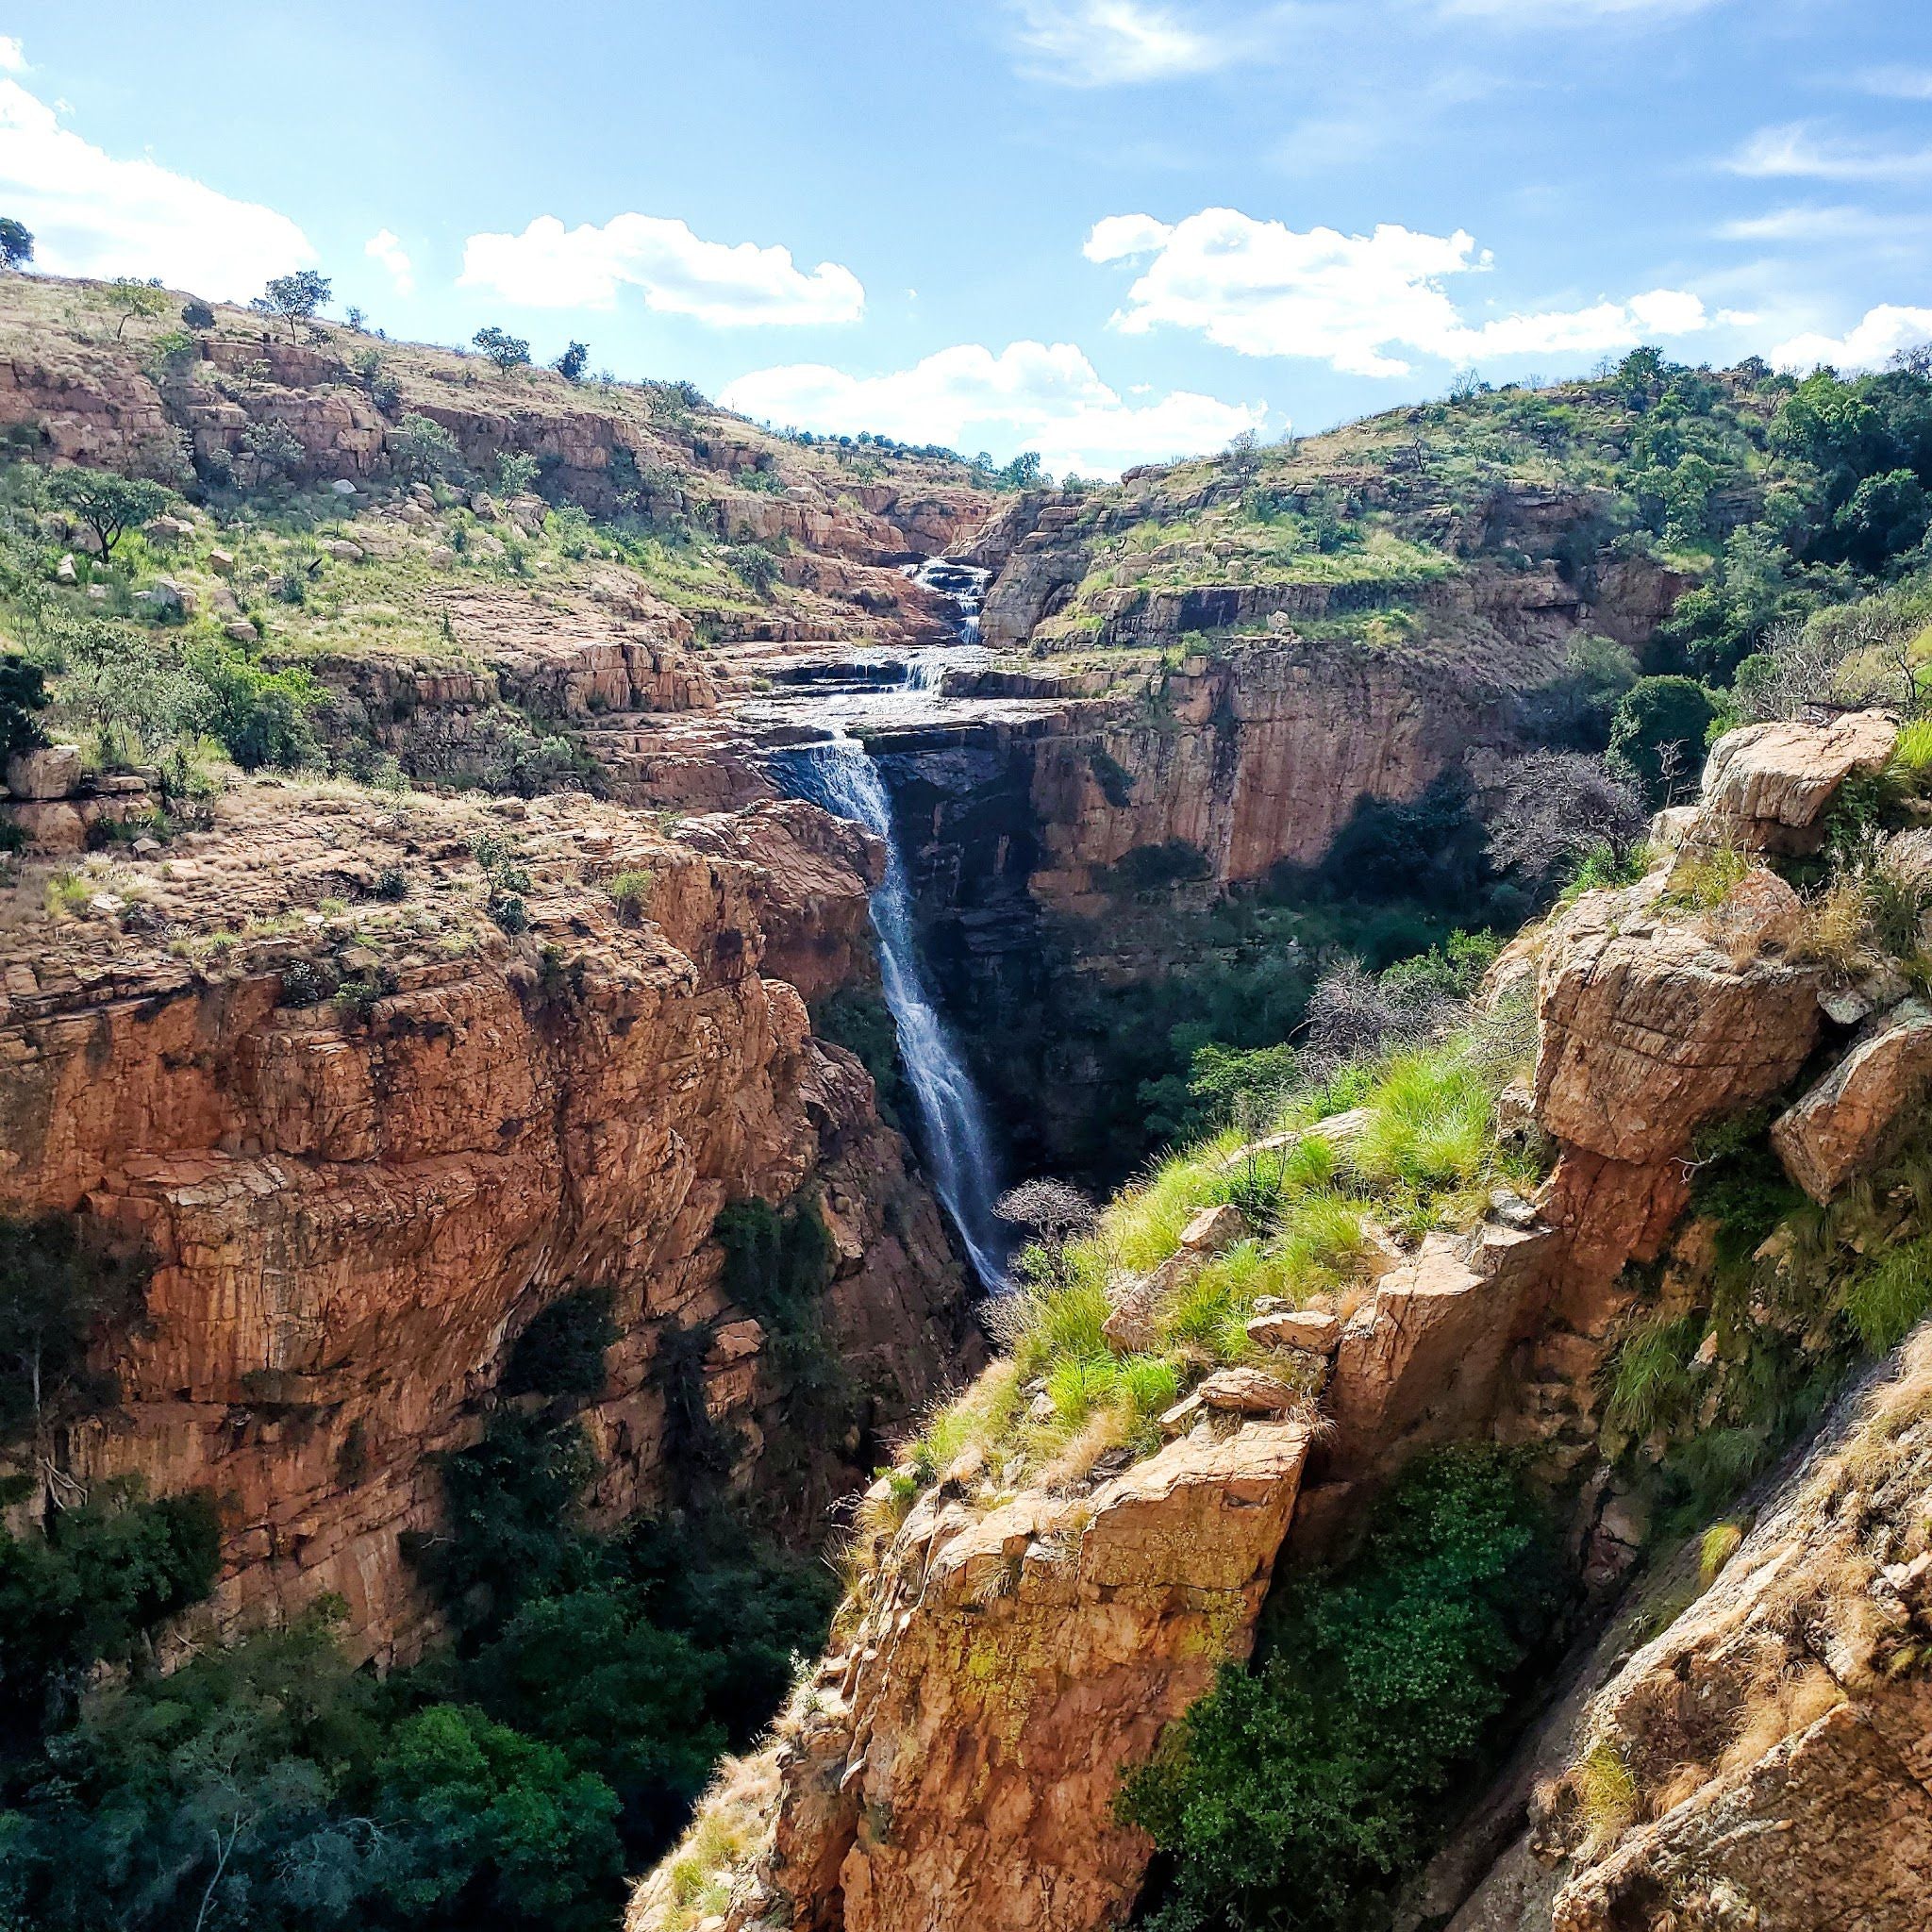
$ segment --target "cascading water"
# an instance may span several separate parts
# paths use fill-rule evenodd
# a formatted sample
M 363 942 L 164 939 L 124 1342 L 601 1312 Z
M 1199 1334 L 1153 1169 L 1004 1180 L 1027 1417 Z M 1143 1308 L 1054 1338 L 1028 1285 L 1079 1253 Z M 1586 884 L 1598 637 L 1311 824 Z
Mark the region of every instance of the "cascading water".
M 775 758 L 795 793 L 866 826 L 886 841 L 887 875 L 871 899 L 871 913 L 878 941 L 883 991 L 896 1027 L 899 1049 L 918 1108 L 924 1146 L 938 1193 L 966 1248 L 974 1272 L 988 1292 L 1005 1287 L 1007 1243 L 992 1207 L 1000 1188 L 982 1099 L 937 1008 L 918 953 L 911 891 L 892 824 L 889 795 L 876 765 L 862 744 L 841 732 L 830 741 L 790 749 Z
M 956 562 L 941 557 L 900 566 L 904 575 L 946 600 L 953 608 L 958 643 L 915 653 L 908 661 L 904 680 L 907 690 L 941 691 L 949 658 L 957 664 L 959 647 L 978 648 L 980 637 L 980 613 L 991 573 L 981 567 Z

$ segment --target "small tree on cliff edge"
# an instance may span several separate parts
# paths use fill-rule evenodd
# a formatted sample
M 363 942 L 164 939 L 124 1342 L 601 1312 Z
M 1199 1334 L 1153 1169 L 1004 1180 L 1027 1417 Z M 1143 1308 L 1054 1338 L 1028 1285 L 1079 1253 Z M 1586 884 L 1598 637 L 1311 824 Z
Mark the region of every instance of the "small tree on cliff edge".
M 11 218 L 0 218 L 0 268 L 14 270 L 25 267 L 34 257 L 35 237 L 19 220 Z
M 582 380 L 588 362 L 588 344 L 573 340 L 565 350 L 550 366 L 571 382 L 575 383 Z
M 512 368 L 528 365 L 531 359 L 528 340 L 514 337 L 497 325 L 488 325 L 478 331 L 473 339 L 474 345 L 504 374 L 508 374 Z
M 250 305 L 258 312 L 282 318 L 288 322 L 291 341 L 296 340 L 296 323 L 311 321 L 331 296 L 330 280 L 313 270 L 303 270 L 269 280 L 262 294 Z

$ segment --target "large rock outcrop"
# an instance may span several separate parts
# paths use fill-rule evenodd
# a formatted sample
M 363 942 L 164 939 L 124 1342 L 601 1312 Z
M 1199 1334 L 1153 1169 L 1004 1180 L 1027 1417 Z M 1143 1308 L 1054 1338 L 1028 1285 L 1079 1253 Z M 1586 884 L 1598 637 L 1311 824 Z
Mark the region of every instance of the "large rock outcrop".
M 1756 724 L 1726 734 L 1712 750 L 1705 770 L 1699 820 L 1701 835 L 1714 841 L 1727 838 L 1749 849 L 1790 854 L 1816 851 L 1824 841 L 1823 816 L 1849 777 L 1880 770 L 1890 757 L 1898 736 L 1897 721 L 1883 711 L 1848 713 L 1824 724 L 1785 721 Z
M 536 1311 L 575 1286 L 608 1286 L 623 1334 L 588 1422 L 604 1467 L 596 1506 L 614 1519 L 662 1495 L 673 1453 L 658 1349 L 666 1334 L 731 1319 L 710 1226 L 728 1199 L 816 1192 L 839 1258 L 824 1304 L 829 1337 L 864 1395 L 856 1437 L 792 1440 L 782 1510 L 812 1512 L 867 1459 L 866 1435 L 908 1414 L 971 1356 L 955 1325 L 963 1288 L 941 1224 L 855 1058 L 813 1041 L 800 992 L 766 972 L 766 909 L 791 963 L 824 974 L 856 957 L 872 858 L 860 835 L 829 828 L 795 878 L 776 876 L 808 849 L 809 808 L 787 808 L 675 843 L 579 796 L 487 811 L 419 799 L 386 809 L 368 800 L 259 786 L 225 800 L 215 828 L 115 867 L 83 917 L 16 924 L 7 935 L 0 1042 L 0 1213 L 79 1213 L 142 1237 L 154 1266 L 138 1328 L 100 1340 L 122 1393 L 114 1408 L 65 1422 L 56 1457 L 76 1480 L 138 1472 L 158 1491 L 204 1484 L 226 1499 L 227 1539 L 217 1613 L 240 1621 L 339 1592 L 359 1650 L 407 1653 L 425 1616 L 398 1538 L 435 1525 L 440 1495 L 430 1456 L 475 1438 L 510 1344 Z M 758 1349 L 707 1362 L 701 1395 L 751 1483 L 768 1436 L 786 1427 L 785 1380 Z M 530 931 L 513 940 L 483 913 L 485 881 L 467 855 L 487 832 L 516 849 Z M 642 878 L 643 903 L 628 915 L 597 882 L 623 871 Z
M 1076 1932 L 1119 1922 L 1138 1889 L 1150 1849 L 1142 1834 L 1113 1823 L 1111 1806 L 1121 1767 L 1146 1757 L 1165 1726 L 1208 1687 L 1221 1662 L 1243 1657 L 1294 1504 L 1309 1430 L 1298 1422 L 1250 1422 L 1220 1440 L 1204 1429 L 1083 1496 L 1024 1495 L 987 1513 L 930 1491 L 898 1531 L 843 1647 L 825 1660 L 794 1734 L 776 1749 L 779 1790 L 767 1862 L 735 1898 L 725 1923 L 736 1928 L 773 1920 L 804 1932 L 889 1932 L 937 1924 Z M 672 1899 L 668 1872 L 641 1890 L 628 1923 L 639 1932 L 660 1926 Z
M 1920 1932 L 1932 1896 L 1932 1695 L 1924 1662 L 1932 1637 L 1932 1561 L 1924 1503 L 1932 1474 L 1932 1333 L 1921 1332 L 1869 1394 L 1848 1400 L 1800 1467 L 1770 1489 L 1753 1526 L 1697 1600 L 1648 1641 L 1631 1642 L 1653 1606 L 1642 1602 L 1607 1639 L 1518 1764 L 1518 1804 L 1527 1801 L 1529 1826 L 1501 1853 L 1453 1918 L 1450 1932 Z M 1685 1584 L 1683 1561 L 1659 1575 L 1651 1598 L 1665 1602 Z
M 1552 924 L 1541 967 L 1540 1015 L 1543 1038 L 1535 1084 L 1538 1118 L 1557 1140 L 1614 1161 L 1645 1165 L 1684 1151 L 1701 1123 L 1749 1108 L 1779 1091 L 1800 1070 L 1818 1034 L 1821 971 L 1786 956 L 1796 902 L 1789 888 L 1767 872 L 1737 894 L 1738 917 L 1705 921 L 1661 903 L 1665 883 L 1659 875 L 1622 891 L 1586 894 Z

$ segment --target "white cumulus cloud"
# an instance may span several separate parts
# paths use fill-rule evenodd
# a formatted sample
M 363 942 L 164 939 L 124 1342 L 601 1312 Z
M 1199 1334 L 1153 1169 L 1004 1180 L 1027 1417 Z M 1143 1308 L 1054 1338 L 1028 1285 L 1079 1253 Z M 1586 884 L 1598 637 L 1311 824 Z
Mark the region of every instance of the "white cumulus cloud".
M 378 262 L 388 273 L 398 294 L 408 297 L 413 293 L 415 287 L 413 263 L 395 234 L 384 226 L 363 245 L 365 255 Z
M 1769 358 L 1776 368 L 1804 373 L 1824 364 L 1844 371 L 1871 370 L 1884 365 L 1897 351 L 1932 341 L 1932 308 L 1882 304 L 1872 308 L 1843 335 L 1836 338 L 1818 333 L 1801 334 L 1771 350 Z
M 36 235 L 36 266 L 51 273 L 78 275 L 152 277 L 207 296 L 241 300 L 258 292 L 268 278 L 316 261 L 316 252 L 294 221 L 268 208 L 233 198 L 147 158 L 117 159 L 59 125 L 55 111 L 12 79 L 0 80 L 0 190 L 9 213 Z
M 1303 232 L 1226 208 L 1208 208 L 1170 226 L 1142 214 L 1108 217 L 1095 225 L 1085 244 L 1087 258 L 1102 262 L 1136 258 L 1146 262 L 1112 322 L 1125 333 L 1144 333 L 1160 325 L 1187 328 L 1242 354 L 1318 358 L 1349 375 L 1396 376 L 1410 372 L 1409 353 L 1466 363 L 1491 357 L 1604 353 L 1651 339 L 1696 333 L 1713 322 L 1695 294 L 1664 289 L 1574 308 L 1511 315 L 1471 324 L 1442 286 L 1447 277 L 1489 269 L 1491 259 L 1465 230 L 1441 237 L 1384 224 L 1365 237 L 1321 227 Z
M 1145 83 L 1214 71 L 1237 58 L 1245 42 L 1231 31 L 1201 32 L 1165 8 L 1142 4 L 1139 0 L 1021 0 L 1018 37 L 1028 76 L 1070 86 L 1088 87 Z
M 17 36 L 0 35 L 0 70 L 9 74 L 17 74 L 26 71 L 26 64 L 23 43 Z
M 766 421 L 840 434 L 868 430 L 916 442 L 937 441 L 970 451 L 985 446 L 1001 455 L 1036 447 L 1049 470 L 1111 475 L 1135 462 L 1162 460 L 1219 449 L 1242 430 L 1260 427 L 1266 406 L 1226 403 L 1204 394 L 1177 391 L 1145 403 L 1129 403 L 1104 381 L 1076 344 L 1018 341 L 997 353 L 980 344 L 959 344 L 937 352 L 907 370 L 863 377 L 823 364 L 801 364 L 753 372 L 725 386 L 719 399 L 725 407 Z
M 832 324 L 856 321 L 863 311 L 864 291 L 855 274 L 838 263 L 823 262 L 807 274 L 783 246 L 719 243 L 698 238 L 683 221 L 627 212 L 603 224 L 568 229 L 554 215 L 536 218 L 520 235 L 478 233 L 467 240 L 460 285 L 489 289 L 518 304 L 542 308 L 611 307 L 625 285 L 641 290 L 647 308 L 662 312 L 689 316 L 714 326 Z

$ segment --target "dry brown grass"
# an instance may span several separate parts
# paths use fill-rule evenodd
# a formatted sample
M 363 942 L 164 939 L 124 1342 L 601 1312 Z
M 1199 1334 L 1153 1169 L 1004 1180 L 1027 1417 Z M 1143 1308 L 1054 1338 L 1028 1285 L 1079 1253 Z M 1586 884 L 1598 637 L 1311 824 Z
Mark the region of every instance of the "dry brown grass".
M 1756 1764 L 1785 1740 L 1804 1730 L 1845 1699 L 1843 1690 L 1824 1666 L 1813 1663 L 1780 1680 L 1774 1690 L 1747 1704 L 1740 1712 L 1733 1738 L 1719 1758 L 1716 1768 L 1720 1774 L 1736 1773 Z
M 777 1751 L 768 1748 L 749 1757 L 724 1759 L 700 1804 L 692 1823 L 675 1847 L 639 1886 L 625 1920 L 625 1932 L 689 1932 L 706 1919 L 724 1912 L 734 1890 L 768 1845 L 779 1792 Z

